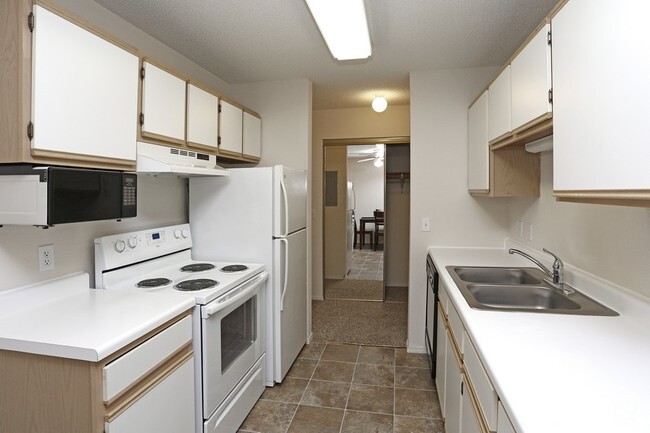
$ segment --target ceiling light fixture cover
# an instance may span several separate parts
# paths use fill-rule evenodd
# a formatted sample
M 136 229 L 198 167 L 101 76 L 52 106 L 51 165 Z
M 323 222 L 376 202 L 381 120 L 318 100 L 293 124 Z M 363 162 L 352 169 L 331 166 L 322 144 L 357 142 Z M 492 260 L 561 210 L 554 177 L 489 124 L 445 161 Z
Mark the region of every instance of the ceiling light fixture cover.
M 305 0 L 328 47 L 333 57 L 338 60 L 367 59 L 371 54 L 371 46 L 365 9 L 363 0 Z
M 379 113 L 380 113 L 386 110 L 388 104 L 386 98 L 382 96 L 376 96 L 372 102 L 372 106 L 373 110 Z

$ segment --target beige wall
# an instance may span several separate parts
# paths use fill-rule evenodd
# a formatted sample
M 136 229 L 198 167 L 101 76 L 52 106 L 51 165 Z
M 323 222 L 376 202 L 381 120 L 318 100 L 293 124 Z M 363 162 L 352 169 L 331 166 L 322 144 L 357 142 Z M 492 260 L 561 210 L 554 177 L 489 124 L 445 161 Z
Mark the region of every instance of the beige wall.
M 311 247 L 312 259 L 312 295 L 314 299 L 323 299 L 323 208 L 322 204 L 323 178 L 323 139 L 330 139 L 399 136 L 406 136 L 410 135 L 409 125 L 410 111 L 408 106 L 389 106 L 385 113 L 376 113 L 370 108 L 319 110 L 313 112 L 312 130 L 311 177 L 312 243 Z
M 328 146 L 325 155 L 325 170 L 337 173 L 336 195 L 337 199 L 336 206 L 324 206 L 324 213 L 324 274 L 326 279 L 342 279 L 346 276 L 347 240 L 346 220 L 347 202 L 347 151 L 346 146 Z
M 632 290 L 650 299 L 650 209 L 630 207 L 556 202 L 552 195 L 552 183 L 553 165 L 552 152 L 542 153 L 541 166 L 542 171 L 541 186 L 541 195 L 539 199 L 513 199 L 510 208 L 510 237 L 540 250 L 545 247 L 560 256 L 565 262 Z M 533 224 L 533 242 L 519 236 L 519 220 Z
M 467 193 L 467 110 L 470 103 L 495 73 L 495 68 L 466 69 L 417 72 L 410 73 L 411 115 L 411 199 L 410 252 L 408 328 L 408 350 L 424 352 L 425 299 L 426 285 L 425 261 L 427 246 L 502 246 L 509 229 L 507 199 L 475 198 Z M 430 218 L 431 232 L 420 232 L 422 217 Z

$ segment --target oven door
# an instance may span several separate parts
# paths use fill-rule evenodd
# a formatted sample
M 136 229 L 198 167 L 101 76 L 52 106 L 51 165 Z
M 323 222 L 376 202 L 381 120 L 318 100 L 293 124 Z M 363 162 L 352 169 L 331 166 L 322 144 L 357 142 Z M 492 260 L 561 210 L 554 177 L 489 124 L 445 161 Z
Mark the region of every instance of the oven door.
M 207 305 L 201 307 L 202 360 L 203 416 L 206 420 L 218 407 L 237 384 L 262 355 L 264 351 L 264 288 L 268 273 L 263 272 L 228 292 Z

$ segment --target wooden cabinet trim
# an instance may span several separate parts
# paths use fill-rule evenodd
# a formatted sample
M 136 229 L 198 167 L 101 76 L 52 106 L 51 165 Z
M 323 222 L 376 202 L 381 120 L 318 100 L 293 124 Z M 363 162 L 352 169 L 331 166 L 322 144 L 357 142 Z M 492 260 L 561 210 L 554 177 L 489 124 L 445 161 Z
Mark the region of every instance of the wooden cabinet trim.
M 151 140 L 151 143 L 163 145 L 166 145 L 170 147 L 185 147 L 185 140 L 177 139 L 150 132 L 142 131 L 141 127 L 139 127 L 141 138 Z M 145 141 L 141 140 L 139 141 Z
M 586 190 L 584 191 L 554 191 L 553 194 L 557 201 L 593 204 L 615 205 L 641 207 L 650 207 L 650 190 Z
M 490 141 L 490 149 L 495 150 L 510 146 L 522 145 L 550 135 L 553 133 L 553 126 L 552 113 L 548 113 L 542 116 L 517 129 L 517 132 L 511 134 L 507 137 L 500 138 Z

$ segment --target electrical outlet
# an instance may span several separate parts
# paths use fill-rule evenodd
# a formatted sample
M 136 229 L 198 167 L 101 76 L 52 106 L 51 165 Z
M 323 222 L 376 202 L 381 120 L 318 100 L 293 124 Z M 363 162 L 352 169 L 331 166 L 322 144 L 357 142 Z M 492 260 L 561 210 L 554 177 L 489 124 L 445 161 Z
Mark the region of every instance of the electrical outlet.
M 429 232 L 430 230 L 430 218 L 426 217 L 423 217 L 421 221 L 421 231 L 424 232 Z
M 54 269 L 55 267 L 54 244 L 49 244 L 47 245 L 39 246 L 38 251 L 39 271 L 45 271 Z

